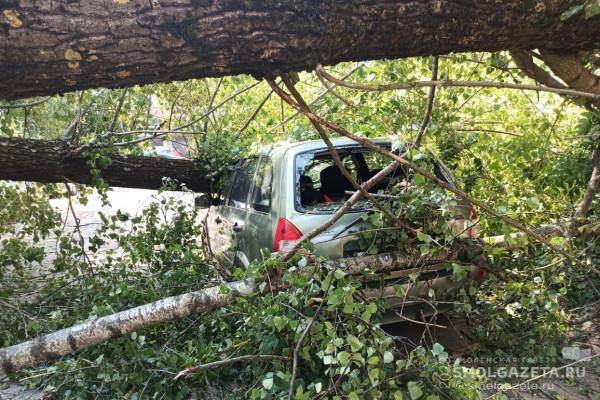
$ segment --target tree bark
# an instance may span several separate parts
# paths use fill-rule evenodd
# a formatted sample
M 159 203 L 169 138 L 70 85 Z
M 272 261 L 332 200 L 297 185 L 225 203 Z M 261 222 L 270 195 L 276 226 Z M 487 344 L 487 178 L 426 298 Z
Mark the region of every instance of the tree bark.
M 93 178 L 88 165 L 89 156 L 72 152 L 64 143 L 56 141 L 35 140 L 0 137 L 0 180 L 29 181 L 46 183 L 59 182 L 74 182 L 84 184 L 93 184 Z M 123 155 L 109 154 L 110 164 L 105 168 L 100 170 L 100 175 L 109 186 L 151 189 L 157 189 L 161 187 L 165 177 L 176 181 L 179 188 L 183 185 L 189 189 L 198 192 L 212 192 L 213 179 L 205 167 L 196 162 L 187 160 L 175 160 L 133 155 Z
M 94 319 L 29 341 L 5 348 L 0 349 L 0 376 L 44 362 L 51 361 L 70 353 L 146 327 L 184 317 L 194 313 L 207 312 L 221 306 L 228 304 L 238 296 L 246 296 L 254 293 L 254 283 L 250 280 L 228 283 L 229 293 L 223 293 L 220 286 L 212 287 L 198 291 L 170 297 L 111 315 Z
M 561 22 L 561 14 L 582 0 L 479 0 L 425 0 L 421 1 L 393 0 L 306 1 L 174 0 L 52 0 L 5 0 L 0 15 L 0 99 L 16 99 L 97 87 L 122 87 L 140 84 L 245 73 L 260 77 L 283 72 L 311 69 L 318 63 L 327 65 L 339 62 L 440 54 L 462 51 L 489 51 L 538 48 L 561 49 L 592 48 L 598 44 L 600 35 L 600 15 L 587 19 L 580 14 Z

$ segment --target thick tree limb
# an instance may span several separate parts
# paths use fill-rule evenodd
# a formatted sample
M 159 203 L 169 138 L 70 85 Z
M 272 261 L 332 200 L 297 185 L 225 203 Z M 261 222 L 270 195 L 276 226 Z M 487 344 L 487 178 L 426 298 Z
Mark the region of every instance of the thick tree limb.
M 558 77 L 567 84 L 569 88 L 590 93 L 598 95 L 594 98 L 590 98 L 592 102 L 596 107 L 600 108 L 600 78 L 585 67 L 579 58 L 573 55 L 558 53 L 546 50 L 540 50 L 540 57 L 544 62 L 552 71 Z
M 27 342 L 0 349 L 0 376 L 58 358 L 84 348 L 154 325 L 185 317 L 195 313 L 203 313 L 231 303 L 237 297 L 255 294 L 256 284 L 251 280 L 228 282 L 229 293 L 224 293 L 220 285 L 168 298 L 110 315 L 98 318 L 36 338 Z M 366 267 L 373 273 L 387 273 L 392 271 L 416 267 L 420 268 L 458 258 L 463 261 L 476 260 L 480 253 L 478 246 L 469 246 L 445 250 L 434 256 L 422 256 L 410 257 L 397 253 L 390 253 L 373 256 L 340 259 L 332 261 L 333 265 L 343 269 L 350 274 L 361 274 Z M 283 287 L 274 287 L 275 291 Z
M 63 142 L 0 137 L 0 180 L 29 181 L 48 183 L 69 181 L 84 184 L 91 184 L 94 179 L 87 164 L 88 160 L 85 154 L 74 153 Z M 181 185 L 185 184 L 188 189 L 199 192 L 211 192 L 216 177 L 209 175 L 211 171 L 206 171 L 206 166 L 190 160 L 178 160 L 132 155 L 122 155 L 110 154 L 111 163 L 105 168 L 100 170 L 102 178 L 111 186 L 151 189 L 159 189 L 163 184 L 163 178 L 169 178 L 176 181 Z
M 597 45 L 600 34 L 600 15 L 587 19 L 578 15 L 561 22 L 561 14 L 582 0 L 537 1 L 511 0 L 502 1 L 428 0 L 408 2 L 404 0 L 380 1 L 349 0 L 340 2 L 280 1 L 188 1 L 166 0 L 94 1 L 40 0 L 22 1 L 4 1 L 0 18 L 0 98 L 16 99 L 98 87 L 122 87 L 140 84 L 245 73 L 257 76 L 271 75 L 279 72 L 312 69 L 317 62 L 329 65 L 341 62 L 439 54 L 464 51 L 493 51 L 512 48 L 542 48 L 561 49 L 592 48 Z
M 509 52 L 515 63 L 521 70 L 524 74 L 538 83 L 548 87 L 565 89 L 567 87 L 556 79 L 548 72 L 534 63 L 532 55 L 527 50 L 513 50 Z
M 252 280 L 227 283 L 230 293 L 223 293 L 220 286 L 212 287 L 198 291 L 170 297 L 151 303 L 110 315 L 94 319 L 72 327 L 63 329 L 27 342 L 0 349 L 0 375 L 9 373 L 44 362 L 50 361 L 73 352 L 129 333 L 150 326 L 180 318 L 196 313 L 206 312 L 229 303 L 238 296 L 246 296 L 254 293 L 255 286 Z

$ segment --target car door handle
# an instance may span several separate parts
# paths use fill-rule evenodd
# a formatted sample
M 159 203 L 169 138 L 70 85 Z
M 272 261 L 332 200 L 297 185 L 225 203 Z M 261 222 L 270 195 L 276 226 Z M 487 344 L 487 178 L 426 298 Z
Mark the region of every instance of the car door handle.
M 222 223 L 222 219 L 220 217 L 216 217 L 215 222 L 215 223 L 219 224 Z
M 233 228 L 232 228 L 234 232 L 241 232 L 242 230 L 242 226 L 240 225 L 236 222 L 235 224 L 234 222 Z

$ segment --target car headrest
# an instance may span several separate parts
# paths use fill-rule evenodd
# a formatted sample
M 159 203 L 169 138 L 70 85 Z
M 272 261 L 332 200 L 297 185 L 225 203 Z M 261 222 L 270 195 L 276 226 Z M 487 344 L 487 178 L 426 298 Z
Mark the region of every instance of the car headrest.
M 352 187 L 351 183 L 343 176 L 341 172 L 337 166 L 333 165 L 328 167 L 324 169 L 320 172 L 321 190 L 322 193 L 330 194 L 336 196 L 344 196 L 346 190 L 350 190 Z

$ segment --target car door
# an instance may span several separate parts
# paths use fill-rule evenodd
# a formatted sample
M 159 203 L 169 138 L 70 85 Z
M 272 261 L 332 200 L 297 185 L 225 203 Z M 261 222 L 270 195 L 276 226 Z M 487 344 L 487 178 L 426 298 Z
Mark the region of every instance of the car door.
M 239 263 L 239 256 L 236 262 L 236 256 L 244 241 L 243 235 L 248 211 L 248 201 L 252 186 L 252 182 L 258 161 L 257 157 L 240 161 L 236 167 L 229 186 L 228 193 L 223 203 L 215 207 L 214 212 L 210 212 L 208 218 L 209 233 L 210 237 L 212 251 L 217 260 L 224 265 L 233 266 Z

